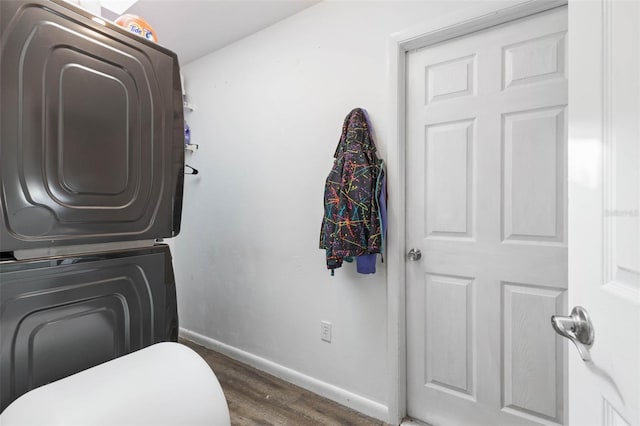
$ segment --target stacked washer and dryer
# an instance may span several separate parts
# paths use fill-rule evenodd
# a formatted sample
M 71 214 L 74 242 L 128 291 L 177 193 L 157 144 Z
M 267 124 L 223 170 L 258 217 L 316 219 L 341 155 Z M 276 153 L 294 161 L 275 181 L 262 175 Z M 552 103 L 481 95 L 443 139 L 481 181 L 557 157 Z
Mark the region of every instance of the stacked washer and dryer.
M 61 0 L 0 1 L 1 61 L 0 177 L 1 181 L 0 216 L 0 412 L 27 391 L 159 342 L 177 340 L 178 328 L 175 285 L 170 249 L 161 239 L 177 236 L 180 227 L 184 171 L 183 102 L 177 54 Z

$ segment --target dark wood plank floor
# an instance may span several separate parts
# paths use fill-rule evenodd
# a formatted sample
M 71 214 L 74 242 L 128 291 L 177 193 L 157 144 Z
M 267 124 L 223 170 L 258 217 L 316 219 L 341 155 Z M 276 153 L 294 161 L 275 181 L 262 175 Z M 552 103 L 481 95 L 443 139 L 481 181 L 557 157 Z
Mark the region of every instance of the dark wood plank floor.
M 218 353 L 186 340 L 179 341 L 193 349 L 204 358 L 216 375 L 224 391 L 229 408 L 232 425 L 294 425 L 298 426 L 317 425 L 385 425 L 383 423 L 322 397 Z

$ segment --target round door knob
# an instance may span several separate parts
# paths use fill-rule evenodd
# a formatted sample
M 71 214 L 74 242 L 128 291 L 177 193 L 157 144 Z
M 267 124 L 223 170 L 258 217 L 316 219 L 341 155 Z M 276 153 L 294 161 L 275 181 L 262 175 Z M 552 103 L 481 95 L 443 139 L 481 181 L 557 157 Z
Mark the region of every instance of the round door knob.
M 420 259 L 422 255 L 420 250 L 418 249 L 413 248 L 409 250 L 408 255 L 409 260 L 416 261 Z

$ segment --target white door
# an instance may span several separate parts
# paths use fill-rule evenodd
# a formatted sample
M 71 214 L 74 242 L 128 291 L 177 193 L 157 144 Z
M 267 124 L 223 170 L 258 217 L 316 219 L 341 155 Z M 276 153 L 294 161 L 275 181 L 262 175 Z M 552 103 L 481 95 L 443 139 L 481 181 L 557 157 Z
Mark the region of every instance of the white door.
M 566 343 L 550 327 L 550 316 L 566 313 L 567 263 L 567 71 L 566 67 L 567 13 L 566 6 L 407 54 L 407 246 L 421 251 L 421 259 L 407 262 L 407 415 L 434 425 L 504 425 L 563 424 L 566 420 Z
M 569 63 L 570 75 L 569 98 L 570 105 L 569 124 L 569 307 L 582 306 L 589 312 L 595 331 L 595 339 L 590 351 L 592 362 L 584 363 L 573 346 L 569 342 L 569 423 L 576 426 L 605 425 L 640 425 L 640 61 L 640 1 L 605 1 L 569 3 Z

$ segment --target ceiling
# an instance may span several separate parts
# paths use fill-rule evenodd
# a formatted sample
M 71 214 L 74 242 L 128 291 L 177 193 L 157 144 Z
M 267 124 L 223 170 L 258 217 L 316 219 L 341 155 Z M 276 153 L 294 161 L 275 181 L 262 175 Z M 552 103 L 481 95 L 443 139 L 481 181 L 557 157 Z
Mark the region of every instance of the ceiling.
M 319 0 L 204 0 L 139 0 L 125 11 L 142 17 L 153 27 L 161 44 L 177 53 L 181 64 L 185 64 L 258 31 L 319 2 Z M 103 7 L 102 16 L 113 21 L 119 15 Z

